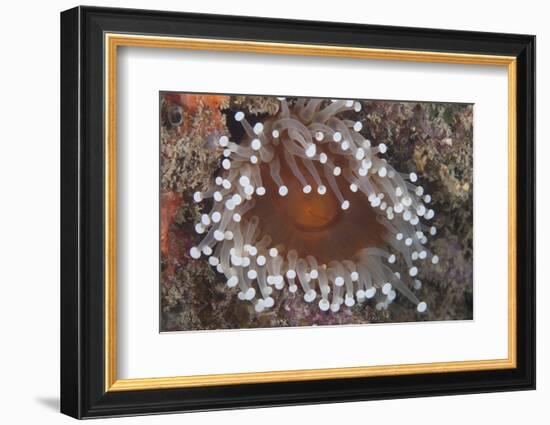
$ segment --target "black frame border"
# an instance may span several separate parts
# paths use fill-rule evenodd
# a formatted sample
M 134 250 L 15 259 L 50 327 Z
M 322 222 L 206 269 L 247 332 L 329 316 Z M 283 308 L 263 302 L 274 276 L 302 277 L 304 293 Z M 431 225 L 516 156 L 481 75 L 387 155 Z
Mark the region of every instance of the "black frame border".
M 84 418 L 239 408 L 322 403 L 535 389 L 535 36 L 525 35 L 381 26 L 138 10 L 86 7 L 80 6 L 61 13 L 61 412 L 76 418 Z M 515 369 L 323 380 L 155 390 L 105 392 L 104 375 L 104 171 L 104 32 L 110 32 L 340 46 L 513 56 L 517 58 L 517 365 Z

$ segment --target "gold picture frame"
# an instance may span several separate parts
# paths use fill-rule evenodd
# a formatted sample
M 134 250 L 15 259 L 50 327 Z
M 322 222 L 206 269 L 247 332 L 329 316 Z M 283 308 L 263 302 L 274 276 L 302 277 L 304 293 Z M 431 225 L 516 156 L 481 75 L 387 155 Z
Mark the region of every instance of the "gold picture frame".
M 105 262 L 106 266 L 105 283 L 105 336 L 105 391 L 142 390 L 241 384 L 380 376 L 446 372 L 492 370 L 516 367 L 516 266 L 515 262 L 516 256 L 516 137 L 515 128 L 516 106 L 516 58 L 511 56 L 500 56 L 401 50 L 324 46 L 301 44 L 289 44 L 242 41 L 152 36 L 105 33 L 105 61 L 106 83 L 105 90 L 107 126 L 105 133 L 106 171 L 105 202 L 106 208 L 105 223 Z M 355 367 L 225 374 L 132 379 L 117 379 L 116 370 L 116 184 L 116 135 L 117 53 L 119 47 L 140 47 L 252 53 L 318 56 L 363 59 L 495 66 L 506 67 L 508 75 L 508 226 L 509 230 L 508 251 L 508 357 L 503 359 Z

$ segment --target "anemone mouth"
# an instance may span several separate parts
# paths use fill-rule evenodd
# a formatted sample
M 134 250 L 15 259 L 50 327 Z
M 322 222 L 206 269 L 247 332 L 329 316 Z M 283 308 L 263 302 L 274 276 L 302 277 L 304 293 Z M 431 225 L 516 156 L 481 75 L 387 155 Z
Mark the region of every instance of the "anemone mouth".
M 377 219 L 377 216 L 364 194 L 352 192 L 339 182 L 340 189 L 350 204 L 348 210 L 343 210 L 335 195 L 330 190 L 322 196 L 313 189 L 305 194 L 298 180 L 294 178 L 288 166 L 281 164 L 281 177 L 288 187 L 288 194 L 283 197 L 278 194 L 278 186 L 270 179 L 268 170 L 263 170 L 262 179 L 266 188 L 266 195 L 255 198 L 254 206 L 248 211 L 247 216 L 257 216 L 261 218 L 259 226 L 262 234 L 271 236 L 273 246 L 281 245 L 295 249 L 301 258 L 311 254 L 322 263 L 327 263 L 333 260 L 339 261 L 349 259 L 359 250 L 366 247 L 383 247 L 387 232 Z
M 196 232 L 205 235 L 199 245 L 191 249 L 190 254 L 195 259 L 208 255 L 210 265 L 226 276 L 228 287 L 239 287 L 238 298 L 253 302 L 257 313 L 276 304 L 272 293 L 287 287 L 292 294 L 301 288 L 305 302 L 310 303 L 317 299 L 321 311 L 338 312 L 342 305 L 349 307 L 372 299 L 377 309 L 385 309 L 400 295 L 414 303 L 419 314 L 425 312 L 428 306 L 413 293 L 422 286 L 417 277 L 421 261 L 429 259 L 433 265 L 440 260 L 425 247 L 429 236 L 437 231 L 423 222 L 433 219 L 434 211 L 425 206 L 431 201 L 419 184 L 416 173 L 399 173 L 382 157 L 386 152 L 385 143 L 374 145 L 360 133 L 364 124 L 341 116 L 342 112 L 362 110 L 360 102 L 349 100 L 300 99 L 291 103 L 282 98 L 277 116 L 251 126 L 242 111 L 235 112 L 235 120 L 242 123 L 245 134 L 239 142 L 231 142 L 227 136 L 220 137 L 218 144 L 223 148 L 222 170 L 205 193 L 196 192 L 193 199 L 198 203 L 211 196 L 214 200 L 211 212 L 203 215 L 195 227 Z M 399 257 L 405 268 L 398 271 L 392 268 Z

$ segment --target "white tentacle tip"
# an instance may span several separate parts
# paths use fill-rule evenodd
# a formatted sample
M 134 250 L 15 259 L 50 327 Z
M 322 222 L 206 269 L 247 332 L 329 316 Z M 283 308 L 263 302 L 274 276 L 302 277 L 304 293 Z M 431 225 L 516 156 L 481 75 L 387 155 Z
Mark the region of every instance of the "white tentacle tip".
M 231 276 L 227 281 L 227 283 L 226 283 L 229 288 L 233 288 L 233 287 L 237 286 L 238 282 L 239 282 L 237 276 Z
M 307 157 L 311 158 L 315 156 L 316 152 L 316 145 L 312 143 L 305 148 L 305 153 Z
M 345 299 L 345 303 L 347 307 L 353 307 L 351 306 L 355 305 L 355 300 L 353 296 L 346 296 Z
M 259 122 L 255 124 L 253 128 L 254 133 L 258 135 L 263 132 L 264 127 L 262 123 Z
M 261 300 L 258 300 L 254 306 L 255 311 L 258 313 L 260 313 L 264 311 L 265 307 L 265 303 L 262 298 Z
M 372 161 L 369 159 L 363 159 L 361 163 L 361 167 L 368 171 L 372 166 Z
M 279 275 L 280 276 L 275 276 L 275 281 L 274 285 L 277 290 L 279 290 L 283 289 L 284 285 L 284 279 L 283 277 Z
M 210 216 L 209 218 L 208 214 L 202 214 L 201 219 L 201 221 L 204 226 L 209 226 L 211 223 Z
M 414 266 L 409 269 L 409 275 L 412 277 L 416 276 L 418 273 L 418 268 Z
M 234 194 L 231 199 L 235 205 L 236 206 L 240 205 L 241 204 L 243 200 L 241 196 L 237 193 L 238 194 Z
M 348 200 L 344 200 L 344 202 L 342 202 L 341 207 L 342 210 L 346 210 L 349 209 L 350 205 L 350 202 Z
M 241 121 L 243 120 L 245 115 L 244 114 L 242 111 L 239 111 L 235 113 L 234 117 L 236 121 Z
M 245 295 L 245 299 L 247 300 L 251 300 L 255 297 L 256 293 L 255 289 L 251 287 L 246 291 Z
M 229 141 L 228 137 L 224 135 L 219 138 L 218 142 L 221 147 L 225 147 L 228 146 L 229 142 Z
M 292 269 L 289 269 L 286 273 L 286 277 L 289 279 L 293 279 L 296 278 L 296 271 Z
M 225 206 L 227 210 L 231 211 L 235 209 L 236 205 L 235 206 L 235 201 L 231 198 L 232 199 L 228 199 L 225 203 Z
M 278 192 L 280 196 L 286 196 L 288 194 L 288 190 L 287 186 L 283 185 L 281 187 L 280 185 Z
M 251 185 L 247 185 L 249 186 L 244 187 L 244 193 L 249 197 L 253 195 L 255 190 L 253 186 Z M 249 199 L 248 197 L 247 199 Z
M 231 161 L 227 158 L 225 158 L 222 162 L 222 167 L 227 170 L 231 168 Z
M 261 149 L 262 145 L 261 141 L 258 139 L 256 138 L 251 141 L 251 148 L 256 151 L 258 151 Z
M 315 290 L 311 289 L 304 294 L 304 300 L 309 303 L 313 301 L 316 297 L 317 295 Z
M 417 311 L 420 313 L 424 313 L 427 309 L 427 305 L 425 301 L 424 303 L 423 301 L 419 303 L 418 303 L 417 307 Z
M 201 252 L 198 247 L 192 247 L 190 250 L 190 256 L 195 259 L 199 259 L 201 255 Z
M 323 298 L 323 299 L 320 300 L 318 304 L 321 311 L 325 311 L 325 312 L 329 310 L 330 306 L 330 302 L 328 300 Z
M 221 220 L 222 216 L 220 212 L 216 211 L 212 214 L 211 220 L 215 223 L 219 223 Z
M 247 187 L 249 184 L 250 186 L 250 180 L 248 176 L 244 175 L 243 175 L 239 177 L 239 184 L 243 187 Z
M 391 283 L 387 282 L 382 287 L 382 293 L 386 295 L 392 290 L 392 286 Z

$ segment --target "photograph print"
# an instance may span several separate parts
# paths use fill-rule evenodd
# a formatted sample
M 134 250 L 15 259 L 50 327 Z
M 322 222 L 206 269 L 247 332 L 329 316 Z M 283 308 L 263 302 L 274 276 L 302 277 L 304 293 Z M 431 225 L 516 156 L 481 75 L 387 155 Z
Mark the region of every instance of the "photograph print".
M 160 92 L 160 332 L 439 321 L 473 320 L 473 104 L 385 100 L 341 99 L 174 92 Z

